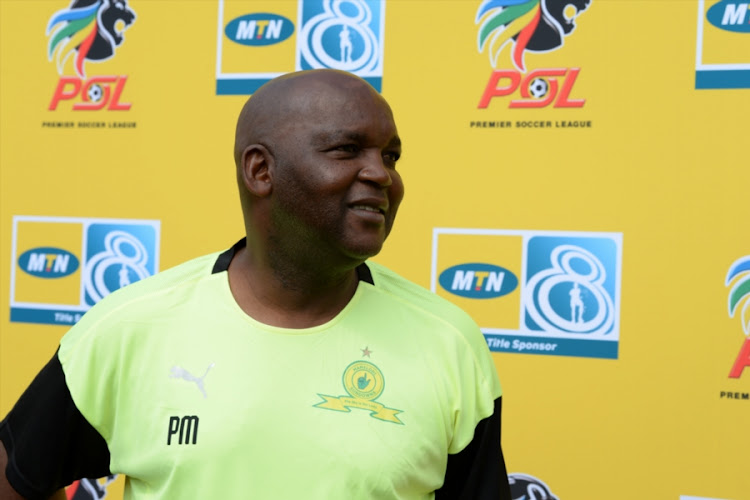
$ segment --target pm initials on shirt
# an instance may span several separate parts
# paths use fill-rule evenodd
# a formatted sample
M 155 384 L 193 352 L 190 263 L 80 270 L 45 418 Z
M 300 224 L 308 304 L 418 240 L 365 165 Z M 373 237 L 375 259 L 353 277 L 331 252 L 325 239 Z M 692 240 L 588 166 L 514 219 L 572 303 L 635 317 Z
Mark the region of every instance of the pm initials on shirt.
M 199 420 L 198 416 L 193 415 L 184 417 L 174 416 L 170 416 L 169 420 L 167 445 L 170 445 L 174 435 L 179 434 L 179 438 L 175 437 L 176 444 L 183 445 L 181 444 L 196 444 Z M 191 430 L 192 432 L 192 443 L 191 442 Z

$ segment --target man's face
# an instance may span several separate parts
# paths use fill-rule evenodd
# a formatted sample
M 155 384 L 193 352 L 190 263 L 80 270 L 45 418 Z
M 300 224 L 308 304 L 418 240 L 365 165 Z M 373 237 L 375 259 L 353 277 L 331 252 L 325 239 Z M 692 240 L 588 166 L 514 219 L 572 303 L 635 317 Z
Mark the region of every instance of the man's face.
M 272 150 L 276 163 L 273 184 L 273 233 L 278 241 L 289 241 L 298 252 L 360 260 L 377 254 L 390 231 L 404 193 L 403 183 L 396 169 L 396 162 L 401 152 L 400 142 L 391 112 L 384 100 L 372 89 L 361 85 L 345 89 L 312 89 L 304 100 L 305 104 L 279 132 Z

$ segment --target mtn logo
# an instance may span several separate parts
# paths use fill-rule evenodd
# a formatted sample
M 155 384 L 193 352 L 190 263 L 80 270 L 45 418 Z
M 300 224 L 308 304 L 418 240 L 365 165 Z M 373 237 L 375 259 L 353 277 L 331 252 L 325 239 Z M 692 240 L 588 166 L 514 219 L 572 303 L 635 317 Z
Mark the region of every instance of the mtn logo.
M 750 21 L 749 6 L 748 2 L 740 2 L 728 0 L 722 0 L 709 8 L 706 14 L 708 21 L 714 26 L 721 29 L 734 32 L 750 33 Z
M 65 250 L 52 247 L 40 247 L 28 250 L 21 255 L 18 260 L 18 264 L 21 269 L 32 276 L 43 278 L 58 278 L 70 275 L 78 269 L 79 265 L 79 261 L 76 256 Z
M 439 277 L 440 286 L 450 293 L 467 298 L 480 299 L 494 298 L 509 294 L 518 287 L 518 279 L 511 271 L 499 266 L 483 263 L 468 263 L 453 266 L 443 271 Z
M 224 31 L 227 38 L 239 44 L 250 46 L 263 46 L 275 44 L 283 41 L 289 38 L 294 32 L 294 25 L 291 20 L 279 15 L 268 13 L 256 13 L 254 14 L 247 14 L 234 19 L 227 24 Z

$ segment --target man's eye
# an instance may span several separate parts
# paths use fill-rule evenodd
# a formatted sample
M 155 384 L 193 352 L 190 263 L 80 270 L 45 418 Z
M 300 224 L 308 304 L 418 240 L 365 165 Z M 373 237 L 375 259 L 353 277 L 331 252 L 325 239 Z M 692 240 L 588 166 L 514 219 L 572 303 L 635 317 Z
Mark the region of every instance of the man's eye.
M 398 161 L 400 157 L 400 153 L 396 152 L 385 152 L 383 156 L 386 160 L 394 163 Z
M 342 151 L 348 153 L 355 153 L 359 151 L 359 147 L 353 144 L 348 144 L 346 145 L 342 145 L 335 148 L 335 150 Z

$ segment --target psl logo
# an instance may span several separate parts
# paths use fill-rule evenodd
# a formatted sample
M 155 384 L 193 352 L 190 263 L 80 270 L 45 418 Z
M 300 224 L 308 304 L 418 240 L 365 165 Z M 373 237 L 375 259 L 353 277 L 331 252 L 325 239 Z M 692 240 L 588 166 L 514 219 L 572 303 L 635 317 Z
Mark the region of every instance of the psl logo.
M 543 53 L 556 50 L 564 44 L 564 39 L 572 33 L 576 26 L 575 20 L 589 5 L 592 0 L 484 0 L 477 11 L 475 23 L 480 25 L 477 40 L 479 53 L 487 50 L 492 67 L 497 68 L 500 55 L 504 52 L 506 47 L 510 47 L 511 58 L 516 70 L 494 70 L 478 105 L 480 109 L 487 108 L 493 98 L 513 95 L 518 90 L 522 99 L 512 99 L 509 108 L 542 108 L 554 103 L 554 108 L 583 107 L 585 99 L 571 99 L 570 95 L 581 68 L 555 68 L 537 69 L 526 74 L 525 52 Z
M 136 17 L 135 12 L 127 6 L 127 0 L 74 0 L 69 7 L 55 13 L 49 21 L 46 32 L 49 38 L 48 57 L 51 62 L 54 58 L 58 72 L 61 76 L 48 109 L 56 110 L 60 100 L 71 100 L 79 96 L 82 101 L 73 105 L 73 110 L 102 110 L 106 105 L 108 110 L 129 110 L 132 104 L 119 102 L 128 76 L 102 76 L 86 79 L 85 61 L 102 62 L 114 57 L 116 47 L 120 46 L 124 39 L 124 30 L 132 24 Z M 66 63 L 72 58 L 76 76 L 64 76 Z
M 728 298 L 728 311 L 730 318 L 734 318 L 738 310 L 741 311 L 739 315 L 741 320 L 741 325 L 743 332 L 746 337 L 729 375 L 730 378 L 739 378 L 744 368 L 750 365 L 750 256 L 745 256 L 734 262 L 730 267 L 725 280 L 725 286 L 731 286 Z

